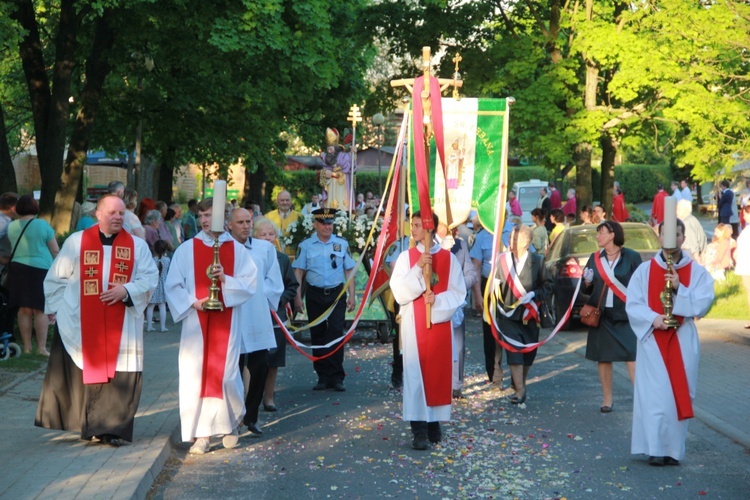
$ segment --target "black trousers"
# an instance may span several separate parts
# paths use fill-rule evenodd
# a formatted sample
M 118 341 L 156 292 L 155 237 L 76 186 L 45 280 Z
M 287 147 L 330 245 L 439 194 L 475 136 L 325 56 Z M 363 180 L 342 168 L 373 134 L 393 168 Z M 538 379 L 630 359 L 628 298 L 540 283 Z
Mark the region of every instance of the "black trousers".
M 502 351 L 502 347 L 497 342 L 492 334 L 491 325 L 483 320 L 482 324 L 483 330 L 483 342 L 485 361 L 486 370 L 489 380 L 493 382 L 495 363 L 495 357 L 498 348 Z M 488 279 L 482 276 L 481 285 L 482 294 L 484 292 Z M 499 359 L 502 363 L 502 352 Z
M 395 335 L 393 339 L 393 353 L 392 374 L 398 377 L 402 377 L 403 373 L 403 357 L 400 351 L 400 330 L 401 326 L 400 323 L 395 323 Z M 394 317 L 399 315 L 400 311 L 400 305 L 394 302 Z
M 310 329 L 312 345 L 324 345 L 343 335 L 345 327 L 346 302 L 347 296 L 345 292 L 327 319 Z M 313 320 L 321 316 L 334 302 L 344 285 L 340 285 L 331 289 L 325 289 L 311 286 L 307 286 L 306 297 L 306 305 L 309 320 Z M 313 362 L 314 368 L 318 376 L 318 381 L 330 386 L 338 382 L 343 383 L 345 376 L 343 365 L 344 357 L 343 347 L 334 354 L 324 359 Z M 339 344 L 322 349 L 313 349 L 313 356 L 323 356 L 334 350 Z
M 244 419 L 244 424 L 254 424 L 258 422 L 259 407 L 262 401 L 268 372 L 268 366 L 267 362 L 268 354 L 268 350 L 260 350 L 241 355 L 239 361 L 239 367 L 241 375 L 244 374 L 244 370 L 247 369 L 249 373 L 249 385 L 245 401 L 246 413 Z

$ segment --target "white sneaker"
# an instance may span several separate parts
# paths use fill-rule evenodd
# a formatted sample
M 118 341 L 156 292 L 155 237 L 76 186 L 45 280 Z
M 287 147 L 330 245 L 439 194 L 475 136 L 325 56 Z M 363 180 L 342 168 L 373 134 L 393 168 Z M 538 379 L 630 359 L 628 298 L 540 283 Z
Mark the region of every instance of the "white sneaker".
M 222 441 L 224 448 L 229 449 L 236 447 L 238 445 L 239 433 L 238 427 L 235 427 L 232 432 L 233 433 L 223 436 Z
M 189 451 L 190 454 L 196 454 L 200 455 L 208 452 L 210 448 L 210 443 L 209 438 L 198 438 L 195 442 L 191 447 Z

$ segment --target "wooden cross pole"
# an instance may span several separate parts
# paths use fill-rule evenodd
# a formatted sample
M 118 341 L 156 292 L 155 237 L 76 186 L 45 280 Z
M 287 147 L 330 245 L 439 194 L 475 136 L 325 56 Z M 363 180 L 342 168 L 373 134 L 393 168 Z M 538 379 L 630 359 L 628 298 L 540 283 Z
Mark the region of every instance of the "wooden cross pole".
M 390 83 L 392 87 L 404 87 L 412 94 L 412 101 L 417 98 L 421 99 L 423 108 L 423 123 L 413 125 L 424 127 L 424 145 L 426 162 L 429 167 L 430 141 L 433 135 L 433 119 L 431 111 L 430 89 L 431 57 L 431 47 L 422 47 L 422 68 L 424 79 L 424 85 L 420 96 L 415 96 L 413 87 L 416 78 L 392 80 Z M 458 60 L 454 60 L 456 64 L 456 72 L 453 79 L 438 79 L 441 93 L 449 87 L 454 86 L 454 98 L 457 94 L 457 88 L 461 87 L 463 82 L 455 77 L 458 75 Z M 423 275 L 427 292 L 431 290 L 432 268 L 431 264 L 423 267 Z M 431 251 L 433 237 L 433 231 L 424 231 L 423 245 L 427 253 Z M 452 219 L 450 208 L 447 185 L 445 191 L 446 214 L 449 225 Z M 431 328 L 431 304 L 426 304 L 426 327 Z

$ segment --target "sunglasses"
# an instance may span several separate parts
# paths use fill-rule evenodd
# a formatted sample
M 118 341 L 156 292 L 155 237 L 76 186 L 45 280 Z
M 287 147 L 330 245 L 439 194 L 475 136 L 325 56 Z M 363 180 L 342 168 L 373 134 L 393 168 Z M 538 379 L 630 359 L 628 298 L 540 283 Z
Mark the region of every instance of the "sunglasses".
M 338 266 L 337 265 L 336 260 L 335 262 L 336 256 L 333 254 L 331 254 L 330 257 L 331 261 L 331 265 L 333 269 L 337 269 Z

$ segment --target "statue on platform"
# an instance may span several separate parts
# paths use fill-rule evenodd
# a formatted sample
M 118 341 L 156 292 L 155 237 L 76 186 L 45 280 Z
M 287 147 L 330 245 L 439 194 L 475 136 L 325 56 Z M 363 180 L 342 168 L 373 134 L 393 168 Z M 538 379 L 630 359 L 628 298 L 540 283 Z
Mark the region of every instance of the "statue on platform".
M 348 211 L 352 204 L 352 177 L 353 173 L 351 153 L 347 147 L 347 137 L 351 141 L 350 135 L 345 138 L 343 146 L 339 144 L 339 134 L 337 130 L 329 127 L 326 131 L 326 151 L 320 155 L 323 162 L 323 168 L 318 171 L 318 181 L 323 190 L 323 198 L 326 206 L 337 210 Z

